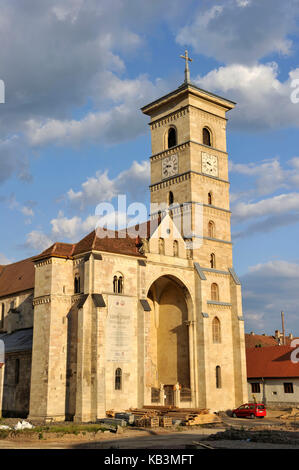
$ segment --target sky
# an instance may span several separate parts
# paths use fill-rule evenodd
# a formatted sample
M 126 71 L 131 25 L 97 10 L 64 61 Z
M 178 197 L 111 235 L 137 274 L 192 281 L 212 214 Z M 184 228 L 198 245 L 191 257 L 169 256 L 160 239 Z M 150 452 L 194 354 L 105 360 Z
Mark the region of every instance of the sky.
M 150 140 L 148 118 L 140 112 L 141 107 L 178 87 L 184 80 L 184 63 L 180 57 L 187 48 L 193 61 L 190 67 L 191 81 L 200 87 L 237 102 L 237 107 L 228 114 L 228 145 L 231 188 L 232 236 L 234 247 L 234 267 L 242 282 L 245 328 L 247 332 L 274 334 L 274 329 L 280 329 L 280 311 L 284 309 L 286 331 L 299 336 L 299 158 L 298 139 L 299 117 L 299 55 L 298 40 L 299 0 L 196 0 L 178 0 L 109 0 L 25 0 L 0 0 L 0 78 L 5 83 L 5 103 L 0 104 L 0 265 L 35 255 L 56 241 L 75 242 L 94 229 L 96 204 L 105 201 L 115 203 L 118 194 L 126 194 L 128 202 L 138 201 L 149 204 L 149 170 Z

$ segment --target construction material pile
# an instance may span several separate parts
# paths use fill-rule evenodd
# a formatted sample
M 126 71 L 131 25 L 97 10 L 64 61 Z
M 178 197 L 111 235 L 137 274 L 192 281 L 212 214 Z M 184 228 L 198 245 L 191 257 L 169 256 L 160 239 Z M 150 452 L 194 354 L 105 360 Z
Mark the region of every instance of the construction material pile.
M 174 425 L 184 425 L 188 426 L 204 424 L 215 422 L 221 420 L 214 414 L 210 414 L 208 409 L 201 409 L 179 408 L 164 406 L 145 406 L 141 409 L 133 409 L 127 410 L 127 413 L 133 414 L 135 418 L 134 424 L 137 426 L 146 427 L 170 427 Z

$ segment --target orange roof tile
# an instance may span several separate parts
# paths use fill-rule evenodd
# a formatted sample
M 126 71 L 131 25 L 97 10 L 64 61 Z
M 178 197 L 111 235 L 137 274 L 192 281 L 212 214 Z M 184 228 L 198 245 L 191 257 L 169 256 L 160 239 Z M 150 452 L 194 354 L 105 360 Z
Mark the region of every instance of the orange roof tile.
M 275 346 L 278 344 L 277 341 L 274 336 L 251 334 L 245 334 L 245 340 L 246 348 L 256 347 L 261 346 L 263 347 L 268 346 Z
M 0 297 L 7 296 L 19 292 L 28 290 L 34 288 L 34 277 L 35 273 L 34 269 L 33 258 L 29 258 L 24 260 L 1 267 L 3 268 L 0 272 Z
M 247 374 L 247 378 L 256 378 L 269 377 L 278 378 L 299 377 L 299 353 L 297 363 L 292 362 L 291 357 L 291 353 L 297 348 L 292 348 L 288 346 L 268 346 L 270 347 L 252 348 L 246 348 Z

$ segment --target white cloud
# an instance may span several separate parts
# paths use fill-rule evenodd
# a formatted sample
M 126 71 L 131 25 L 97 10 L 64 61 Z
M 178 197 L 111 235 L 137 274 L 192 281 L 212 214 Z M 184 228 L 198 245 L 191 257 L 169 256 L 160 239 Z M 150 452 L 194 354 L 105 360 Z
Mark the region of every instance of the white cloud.
M 25 247 L 36 252 L 38 252 L 42 251 L 50 246 L 54 243 L 52 239 L 39 230 L 34 230 L 27 234 L 26 242 L 25 243 Z
M 239 221 L 259 217 L 285 213 L 286 212 L 296 210 L 294 211 L 299 211 L 299 193 L 288 193 L 279 195 L 271 198 L 261 200 L 257 202 L 251 203 L 240 202 L 235 205 L 233 211 L 233 217 Z
M 243 293 L 243 308 L 245 319 L 245 327 L 246 331 L 265 332 L 269 334 L 273 334 L 275 329 L 280 329 L 280 313 L 283 309 L 285 313 L 287 331 L 299 336 L 298 320 L 298 311 L 299 293 L 298 289 L 299 279 L 299 264 L 294 262 L 290 262 L 283 260 L 276 260 L 250 267 L 248 273 L 241 277 Z
M 298 15 L 298 3 L 294 0 L 290 0 L 287 7 L 278 0 L 226 0 L 220 1 L 211 0 L 207 9 L 207 3 L 203 1 L 195 12 L 191 21 L 179 29 L 176 39 L 178 43 L 185 46 L 190 44 L 197 53 L 212 57 L 223 63 L 252 63 L 273 53 L 288 55 L 292 52 L 292 42 L 289 36 L 295 29 L 295 20 Z
M 138 135 L 144 133 L 146 129 L 146 119 L 142 114 L 139 108 L 143 105 L 160 95 L 166 90 L 167 84 L 161 80 L 157 80 L 155 84 L 149 81 L 147 77 L 143 76 L 133 80 L 121 80 L 114 75 L 109 73 L 104 80 L 100 81 L 101 87 L 105 89 L 105 97 L 116 103 L 106 111 L 89 112 L 80 119 L 63 120 L 55 119 L 40 120 L 34 119 L 28 120 L 26 124 L 26 135 L 31 146 L 41 146 L 51 144 L 76 146 L 82 143 L 92 143 L 113 144 L 132 139 Z
M 260 131 L 267 129 L 294 127 L 299 127 L 299 118 L 298 105 L 291 102 L 291 94 L 293 90 L 291 87 L 291 83 L 294 78 L 299 77 L 299 69 L 294 69 L 289 72 L 289 77 L 285 82 L 281 82 L 278 78 L 278 67 L 276 63 L 269 63 L 267 64 L 257 64 L 250 66 L 235 64 L 213 70 L 203 77 L 199 77 L 193 81 L 203 88 L 218 93 L 228 95 L 233 100 L 237 102 L 237 107 L 230 113 L 230 123 L 235 129 Z
M 67 197 L 72 206 L 82 210 L 91 205 L 96 205 L 101 202 L 110 201 L 119 194 L 129 194 L 133 199 L 137 200 L 139 197 L 144 199 L 145 189 L 149 185 L 150 171 L 150 165 L 148 161 L 143 161 L 140 163 L 134 161 L 129 169 L 123 171 L 117 175 L 114 179 L 110 179 L 108 175 L 108 171 L 102 172 L 97 172 L 96 176 L 88 178 L 81 186 L 81 190 L 76 192 L 72 189 L 68 190 Z

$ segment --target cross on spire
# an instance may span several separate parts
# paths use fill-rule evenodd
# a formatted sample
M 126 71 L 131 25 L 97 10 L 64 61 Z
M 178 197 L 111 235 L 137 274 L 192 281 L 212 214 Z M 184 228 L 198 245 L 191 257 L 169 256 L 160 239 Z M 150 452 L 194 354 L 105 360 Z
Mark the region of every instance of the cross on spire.
M 188 52 L 189 51 L 185 50 L 185 55 L 180 55 L 181 58 L 185 59 L 185 80 L 184 82 L 188 84 L 189 82 L 190 84 L 190 80 L 189 63 L 187 62 L 192 62 L 192 59 L 188 57 Z

